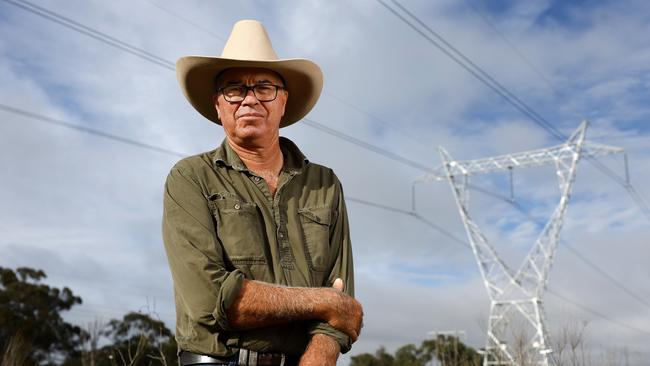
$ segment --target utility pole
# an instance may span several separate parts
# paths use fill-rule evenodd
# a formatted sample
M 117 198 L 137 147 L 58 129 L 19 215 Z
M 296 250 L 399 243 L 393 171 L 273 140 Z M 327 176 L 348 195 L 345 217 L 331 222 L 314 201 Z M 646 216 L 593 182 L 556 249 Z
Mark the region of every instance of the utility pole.
M 456 161 L 442 147 L 438 148 L 444 165 L 419 181 L 448 180 L 455 198 L 459 212 L 491 302 L 483 365 L 524 365 L 549 366 L 548 355 L 551 351 L 544 316 L 542 297 L 548 283 L 548 277 L 553 261 L 579 160 L 583 153 L 592 156 L 622 153 L 624 149 L 585 142 L 585 135 L 588 124 L 585 120 L 564 144 L 548 148 L 474 160 Z M 554 164 L 559 182 L 560 200 L 547 223 L 517 272 L 513 272 L 499 257 L 495 249 L 490 245 L 477 224 L 471 219 L 468 208 L 469 196 L 468 192 L 470 175 L 505 171 L 511 174 L 514 168 L 546 165 Z M 516 332 L 523 332 L 515 344 L 507 344 Z

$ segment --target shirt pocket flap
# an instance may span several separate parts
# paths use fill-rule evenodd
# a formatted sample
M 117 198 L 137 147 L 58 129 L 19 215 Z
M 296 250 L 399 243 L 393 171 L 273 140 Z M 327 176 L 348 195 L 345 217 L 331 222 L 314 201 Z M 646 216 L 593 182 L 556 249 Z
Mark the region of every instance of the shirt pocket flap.
M 307 208 L 299 209 L 298 212 L 306 219 L 311 222 L 323 225 L 330 226 L 332 219 L 332 209 L 329 207 L 322 207 L 320 208 Z

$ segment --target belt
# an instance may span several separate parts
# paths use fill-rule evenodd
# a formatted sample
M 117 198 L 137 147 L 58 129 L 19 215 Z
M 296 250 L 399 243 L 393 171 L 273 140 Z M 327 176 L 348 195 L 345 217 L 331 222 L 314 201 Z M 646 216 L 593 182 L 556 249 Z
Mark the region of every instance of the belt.
M 181 366 L 202 365 L 230 365 L 253 366 L 288 366 L 293 363 L 288 363 L 287 361 L 293 358 L 282 353 L 262 353 L 250 350 L 240 349 L 237 355 L 227 358 L 217 358 L 185 351 L 180 354 L 179 360 Z

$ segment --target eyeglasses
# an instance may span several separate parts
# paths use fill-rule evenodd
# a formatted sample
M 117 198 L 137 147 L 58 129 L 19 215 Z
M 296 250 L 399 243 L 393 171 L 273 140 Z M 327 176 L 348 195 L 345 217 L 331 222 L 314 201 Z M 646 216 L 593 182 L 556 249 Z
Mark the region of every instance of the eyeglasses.
M 269 102 L 276 99 L 278 89 L 285 89 L 281 86 L 272 84 L 256 84 L 251 86 L 243 85 L 230 85 L 217 90 L 222 93 L 226 101 L 231 102 L 240 102 L 244 100 L 249 90 L 252 90 L 256 98 L 261 102 Z

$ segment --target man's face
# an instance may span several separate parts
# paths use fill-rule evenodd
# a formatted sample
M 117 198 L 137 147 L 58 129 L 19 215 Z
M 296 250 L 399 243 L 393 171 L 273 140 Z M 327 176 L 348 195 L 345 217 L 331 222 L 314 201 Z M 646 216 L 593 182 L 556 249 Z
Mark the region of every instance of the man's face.
M 279 125 L 284 112 L 288 94 L 285 89 L 278 89 L 276 98 L 268 102 L 260 102 L 252 90 L 248 90 L 242 101 L 236 102 L 228 102 L 221 91 L 214 96 L 214 103 L 226 135 L 230 140 L 238 145 L 252 145 L 259 146 L 277 139 L 279 135 Z M 254 68 L 235 68 L 224 71 L 217 80 L 218 89 L 229 86 L 239 85 L 250 86 L 264 84 L 269 84 L 283 86 L 282 78 L 275 72 L 266 69 Z

